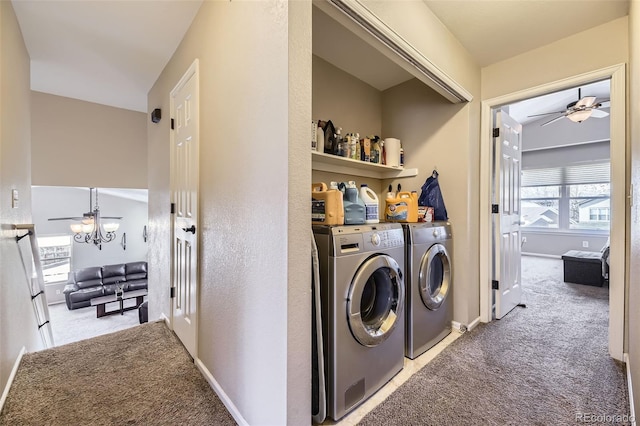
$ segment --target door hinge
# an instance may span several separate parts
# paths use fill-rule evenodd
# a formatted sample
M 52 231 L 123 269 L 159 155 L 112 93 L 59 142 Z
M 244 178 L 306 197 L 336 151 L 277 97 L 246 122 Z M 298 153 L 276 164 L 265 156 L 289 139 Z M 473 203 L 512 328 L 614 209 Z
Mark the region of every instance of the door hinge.
M 175 287 L 171 287 L 170 292 L 170 298 L 175 298 Z
M 493 134 L 492 134 L 494 138 L 499 137 L 500 135 L 500 129 L 498 128 L 493 128 Z
M 175 203 L 171 203 L 170 208 L 170 212 L 171 214 L 175 214 Z
M 492 289 L 495 290 L 499 290 L 499 281 L 497 280 L 492 280 Z
M 491 209 L 491 213 L 496 214 L 500 213 L 499 212 L 499 204 L 492 204 Z
M 172 117 L 170 121 L 170 126 L 173 131 L 174 129 L 174 120 Z

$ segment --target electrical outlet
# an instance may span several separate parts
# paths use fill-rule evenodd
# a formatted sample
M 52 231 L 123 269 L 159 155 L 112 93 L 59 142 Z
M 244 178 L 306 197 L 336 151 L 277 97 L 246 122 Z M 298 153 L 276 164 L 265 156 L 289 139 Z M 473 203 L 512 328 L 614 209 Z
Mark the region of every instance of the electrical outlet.
M 59 289 L 56 290 L 56 295 L 60 295 L 61 294 L 61 290 Z
M 582 241 L 582 247 L 584 248 L 588 248 L 589 246 L 589 242 L 587 241 Z

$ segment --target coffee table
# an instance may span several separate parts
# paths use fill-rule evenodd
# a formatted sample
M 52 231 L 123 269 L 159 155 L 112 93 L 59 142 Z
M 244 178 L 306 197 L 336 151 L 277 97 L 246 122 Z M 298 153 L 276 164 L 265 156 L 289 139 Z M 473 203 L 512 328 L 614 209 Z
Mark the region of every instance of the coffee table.
M 143 303 L 144 298 L 148 293 L 146 289 L 124 292 L 122 296 L 118 297 L 114 294 L 93 298 L 90 301 L 91 306 L 96 306 L 96 313 L 98 318 L 119 313 L 123 315 L 124 311 L 136 309 Z M 106 311 L 106 303 L 119 302 L 119 309 L 111 311 Z M 131 299 L 136 298 L 136 302 L 135 306 L 128 307 L 124 308 L 123 304 L 124 300 Z

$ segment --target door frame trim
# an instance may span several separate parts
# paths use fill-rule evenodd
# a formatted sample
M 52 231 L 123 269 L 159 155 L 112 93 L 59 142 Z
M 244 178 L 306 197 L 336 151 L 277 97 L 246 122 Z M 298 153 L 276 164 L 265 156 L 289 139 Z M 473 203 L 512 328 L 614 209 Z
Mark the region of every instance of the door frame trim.
M 623 63 L 533 87 L 490 99 L 481 101 L 480 172 L 480 245 L 479 249 L 480 263 L 480 318 L 482 322 L 491 322 L 492 310 L 491 267 L 492 258 L 491 235 L 491 145 L 493 121 L 492 110 L 498 107 L 526 99 L 609 78 L 611 82 L 610 146 L 611 158 L 611 180 L 613 188 L 622 188 L 611 193 L 611 202 L 612 210 L 610 234 L 611 238 L 611 261 L 610 265 L 609 338 L 609 354 L 616 359 L 623 361 L 625 320 L 626 316 L 625 295 L 627 285 L 626 262 L 627 255 L 626 244 L 626 219 L 628 215 L 626 171 L 626 65 Z

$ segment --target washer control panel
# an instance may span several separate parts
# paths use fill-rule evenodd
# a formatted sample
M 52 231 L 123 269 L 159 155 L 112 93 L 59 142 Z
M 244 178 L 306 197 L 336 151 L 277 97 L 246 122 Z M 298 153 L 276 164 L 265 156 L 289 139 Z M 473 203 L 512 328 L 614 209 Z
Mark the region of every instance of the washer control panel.
M 367 232 L 364 235 L 365 250 L 375 250 L 392 248 L 404 245 L 404 236 L 401 228 L 397 229 L 378 229 Z

